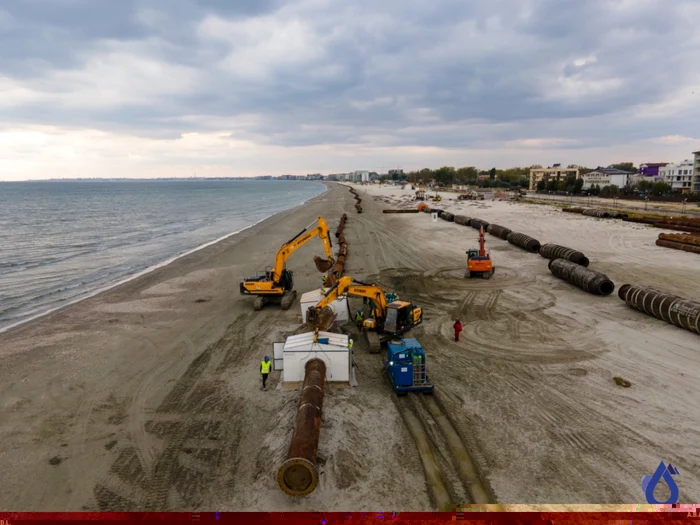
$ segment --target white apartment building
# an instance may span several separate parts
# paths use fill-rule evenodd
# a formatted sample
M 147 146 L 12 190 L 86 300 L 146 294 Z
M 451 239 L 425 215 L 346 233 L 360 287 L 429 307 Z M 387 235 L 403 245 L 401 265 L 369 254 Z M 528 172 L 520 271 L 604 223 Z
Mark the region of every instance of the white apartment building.
M 669 164 L 659 169 L 659 174 L 667 184 L 669 184 L 674 192 L 687 193 L 693 191 L 693 183 L 694 161 L 687 159 L 678 164 Z
M 700 192 L 700 151 L 698 151 L 693 153 L 694 157 L 694 175 L 693 192 Z
M 583 182 L 583 189 L 588 189 L 597 184 L 601 188 L 608 186 L 614 185 L 621 188 L 629 184 L 631 177 L 635 174 L 614 168 L 599 168 L 582 176 Z

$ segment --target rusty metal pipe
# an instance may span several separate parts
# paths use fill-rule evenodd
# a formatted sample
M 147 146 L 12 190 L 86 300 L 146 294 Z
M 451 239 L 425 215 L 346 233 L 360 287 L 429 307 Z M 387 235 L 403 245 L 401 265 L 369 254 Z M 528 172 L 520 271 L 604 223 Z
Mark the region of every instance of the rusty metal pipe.
M 420 211 L 416 209 L 407 209 L 403 210 L 399 209 L 386 209 L 382 211 L 385 214 L 401 214 L 406 213 L 415 214 L 420 213 Z
M 541 245 L 539 241 L 533 238 L 521 233 L 512 232 L 507 235 L 507 241 L 512 244 L 530 252 L 537 253 L 539 252 Z M 473 220 L 472 223 L 473 226 Z
M 592 294 L 605 296 L 609 295 L 613 292 L 615 287 L 613 282 L 604 274 L 589 269 L 585 267 L 565 259 L 554 259 L 549 261 L 549 269 L 553 275 L 574 285 L 583 290 Z
M 660 246 L 674 249 L 684 251 L 691 253 L 700 253 L 700 246 L 696 246 L 689 244 L 684 243 L 665 240 L 661 239 L 657 239 L 656 245 Z
M 326 366 L 321 359 L 312 359 L 305 364 L 305 375 L 299 403 L 296 421 L 287 459 L 280 467 L 277 474 L 277 480 L 280 487 L 283 491 L 290 495 L 299 497 L 307 495 L 314 491 L 318 484 L 318 472 L 316 466 L 316 461 L 320 431 L 322 408 L 325 388 Z
M 680 297 L 671 295 L 655 289 L 626 284 L 618 290 L 618 296 L 630 307 L 671 324 L 691 331 L 700 334 L 700 303 Z
M 585 267 L 589 267 L 589 260 L 583 253 L 570 248 L 559 245 L 551 244 L 545 244 L 540 247 L 539 254 L 543 257 L 551 260 L 561 258 Z

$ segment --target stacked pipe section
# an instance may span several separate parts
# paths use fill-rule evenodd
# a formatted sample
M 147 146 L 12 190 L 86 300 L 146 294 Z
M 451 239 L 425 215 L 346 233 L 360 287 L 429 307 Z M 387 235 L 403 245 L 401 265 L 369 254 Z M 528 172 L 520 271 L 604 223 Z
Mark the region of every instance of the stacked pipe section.
M 499 238 L 503 240 L 507 240 L 509 234 L 513 231 L 505 227 L 494 224 L 489 224 L 486 230 L 488 233 Z
M 343 232 L 347 219 L 347 215 L 343 214 L 340 220 L 339 225 L 336 231 L 335 236 L 337 238 L 341 237 L 340 236 Z
M 669 234 L 661 233 L 656 241 L 656 245 L 683 251 L 700 254 L 700 235 L 686 234 Z
M 549 269 L 553 275 L 574 285 L 583 290 L 592 294 L 606 296 L 611 294 L 614 290 L 614 283 L 605 275 L 564 259 L 554 259 L 549 262 Z
M 489 225 L 489 222 L 476 218 L 472 218 L 470 221 L 470 226 L 475 229 L 479 231 L 482 226 L 486 232 Z
M 357 192 L 354 188 L 350 188 L 350 192 L 354 195 L 355 201 L 356 199 L 355 207 L 358 213 L 362 213 L 362 208 L 360 204 L 362 200 L 359 196 Z
M 300 398 L 296 421 L 287 460 L 280 466 L 277 475 L 277 480 L 280 487 L 287 494 L 298 497 L 305 496 L 313 492 L 317 486 L 319 479 L 316 463 L 325 385 L 326 369 L 325 363 L 319 359 L 312 359 L 305 364 L 305 375 Z
M 448 222 L 454 222 L 455 216 L 454 214 L 444 211 L 441 215 L 440 213 L 440 218 Z
M 540 247 L 539 254 L 543 257 L 551 260 L 558 259 L 563 259 L 585 267 L 589 267 L 589 260 L 583 253 L 567 247 L 553 244 L 545 244 Z
M 535 253 L 539 252 L 541 245 L 539 241 L 533 238 L 521 233 L 512 232 L 507 235 L 507 241 L 510 243 L 523 249 L 530 252 Z
M 630 307 L 671 324 L 691 331 L 700 334 L 700 303 L 695 301 L 668 294 L 652 288 L 625 284 L 618 290 L 618 296 Z
M 461 225 L 465 226 L 469 226 L 472 219 L 469 217 L 461 215 L 456 215 L 454 219 L 454 222 Z

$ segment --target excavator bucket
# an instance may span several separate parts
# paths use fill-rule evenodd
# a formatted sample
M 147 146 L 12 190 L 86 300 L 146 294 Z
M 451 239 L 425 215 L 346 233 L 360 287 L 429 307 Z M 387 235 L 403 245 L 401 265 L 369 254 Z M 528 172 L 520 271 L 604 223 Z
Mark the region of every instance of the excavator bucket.
M 326 331 L 331 327 L 337 318 L 337 314 L 329 307 L 325 307 L 319 311 L 312 307 L 307 311 L 307 323 L 310 328 Z
M 330 261 L 317 256 L 314 257 L 314 262 L 319 272 L 324 273 L 328 271 L 332 266 L 333 263 Z

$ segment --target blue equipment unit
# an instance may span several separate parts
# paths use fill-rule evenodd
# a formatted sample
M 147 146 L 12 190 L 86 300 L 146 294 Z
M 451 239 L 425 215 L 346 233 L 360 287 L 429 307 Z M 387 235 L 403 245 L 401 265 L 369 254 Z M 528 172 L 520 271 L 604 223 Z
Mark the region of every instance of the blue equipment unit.
M 428 393 L 432 393 L 434 387 L 429 380 L 426 369 L 426 358 L 424 350 L 415 338 L 402 339 L 387 341 L 387 352 L 384 364 L 387 369 L 392 386 L 397 395 L 405 395 L 410 391 Z

